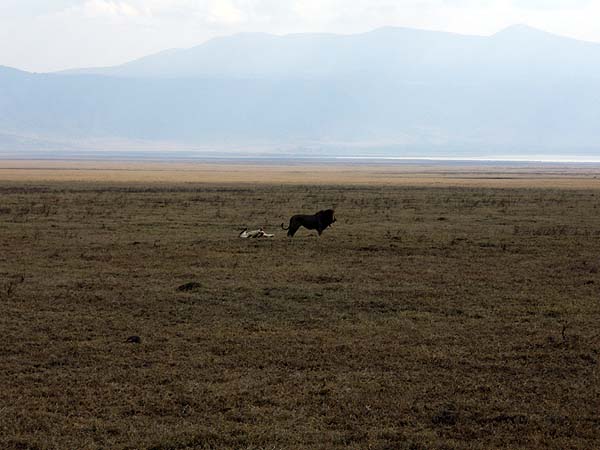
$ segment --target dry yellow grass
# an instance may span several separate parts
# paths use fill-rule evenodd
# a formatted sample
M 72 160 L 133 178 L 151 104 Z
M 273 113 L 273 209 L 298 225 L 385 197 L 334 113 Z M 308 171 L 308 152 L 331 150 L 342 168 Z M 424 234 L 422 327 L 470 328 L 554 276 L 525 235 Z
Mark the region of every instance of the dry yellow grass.
M 408 186 L 454 186 L 524 188 L 529 187 L 579 189 L 600 189 L 600 167 L 591 165 L 544 165 L 528 164 L 499 166 L 443 164 L 388 164 L 338 163 L 316 164 L 303 163 L 285 164 L 242 162 L 228 164 L 222 163 L 191 162 L 179 163 L 152 162 L 64 161 L 0 160 L 0 181 L 18 181 L 35 182 L 52 181 L 71 182 L 75 181 L 131 183 L 221 183 L 342 184 Z
M 593 189 L 519 188 L 366 184 L 268 184 L 264 178 L 258 184 L 160 183 L 89 181 L 0 181 L 0 448 L 5 449 L 347 449 L 479 449 L 600 448 L 600 334 L 600 232 L 597 218 L 600 194 L 587 174 L 578 175 Z M 277 227 L 293 213 L 310 212 L 335 206 L 339 221 L 320 238 L 302 229 L 292 241 Z M 271 240 L 241 240 L 236 237 L 243 226 L 261 226 L 277 235 Z M 142 337 L 139 344 L 125 342 L 131 334 Z M 191 282 L 197 283 L 187 290 L 177 289 Z

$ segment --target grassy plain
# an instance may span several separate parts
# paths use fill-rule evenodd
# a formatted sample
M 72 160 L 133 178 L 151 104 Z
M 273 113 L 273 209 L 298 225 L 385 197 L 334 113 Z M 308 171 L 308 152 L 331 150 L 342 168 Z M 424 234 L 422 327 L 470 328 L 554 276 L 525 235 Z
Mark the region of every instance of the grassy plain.
M 231 178 L 213 168 L 206 177 L 168 179 L 103 177 L 96 172 L 83 180 L 56 170 L 43 173 L 12 168 L 0 174 L 0 448 L 261 449 L 333 448 L 380 449 L 600 448 L 600 226 L 600 186 L 593 170 L 541 169 L 495 171 L 409 170 L 384 180 L 364 173 L 342 175 L 344 170 L 290 168 L 286 184 L 273 184 L 281 175 Z M 339 221 L 319 238 L 303 229 L 290 241 L 278 226 L 295 213 L 308 213 L 335 206 Z M 274 239 L 240 240 L 236 236 L 245 225 L 276 233 Z M 124 342 L 131 334 L 141 336 L 140 344 Z M 330 171 L 329 178 L 314 180 L 317 171 Z M 177 290 L 188 282 L 198 283 L 191 290 Z
M 137 183 L 167 184 L 180 183 L 277 184 L 294 185 L 345 185 L 438 186 L 533 188 L 600 189 L 600 165 L 572 164 L 505 163 L 505 165 L 484 163 L 407 161 L 400 163 L 391 161 L 330 163 L 322 164 L 308 160 L 248 160 L 216 161 L 211 163 L 192 161 L 183 162 L 139 161 L 68 161 L 0 160 L 0 180 L 22 182 L 58 182 Z

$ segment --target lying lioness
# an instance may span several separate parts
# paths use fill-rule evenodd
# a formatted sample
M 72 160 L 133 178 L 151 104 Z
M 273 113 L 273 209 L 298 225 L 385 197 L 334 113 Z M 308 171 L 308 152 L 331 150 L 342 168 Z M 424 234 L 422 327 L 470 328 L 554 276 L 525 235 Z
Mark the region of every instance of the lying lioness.
M 335 222 L 336 223 L 335 212 L 332 208 L 327 210 L 322 210 L 313 215 L 293 215 L 290 219 L 288 228 L 285 228 L 283 222 L 281 225 L 283 229 L 288 231 L 287 236 L 292 238 L 301 225 L 302 226 L 310 230 L 316 230 L 320 236 L 324 230 Z
M 274 235 L 275 234 L 270 234 L 263 232 L 265 231 L 261 228 L 257 229 L 259 230 L 254 230 L 248 231 L 246 227 L 240 234 L 239 237 L 242 238 L 254 238 L 269 237 L 273 237 Z

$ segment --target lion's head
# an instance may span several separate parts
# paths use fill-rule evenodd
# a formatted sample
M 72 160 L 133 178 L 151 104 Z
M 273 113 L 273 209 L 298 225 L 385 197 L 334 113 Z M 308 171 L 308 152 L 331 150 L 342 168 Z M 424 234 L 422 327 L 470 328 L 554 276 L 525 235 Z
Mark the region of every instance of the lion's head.
M 326 227 L 328 227 L 336 221 L 335 215 L 335 211 L 332 209 L 328 209 L 326 210 L 322 210 L 320 211 L 316 214 L 319 218 L 321 223 Z

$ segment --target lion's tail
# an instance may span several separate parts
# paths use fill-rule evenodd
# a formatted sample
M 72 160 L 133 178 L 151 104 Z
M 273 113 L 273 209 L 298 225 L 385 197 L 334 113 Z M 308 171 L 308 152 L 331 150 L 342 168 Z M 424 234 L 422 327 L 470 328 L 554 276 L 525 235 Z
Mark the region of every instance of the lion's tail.
M 284 223 L 282 223 L 281 226 L 283 230 L 288 230 L 289 228 L 290 227 L 286 228 L 284 227 Z

